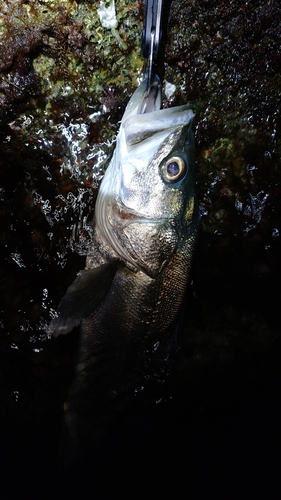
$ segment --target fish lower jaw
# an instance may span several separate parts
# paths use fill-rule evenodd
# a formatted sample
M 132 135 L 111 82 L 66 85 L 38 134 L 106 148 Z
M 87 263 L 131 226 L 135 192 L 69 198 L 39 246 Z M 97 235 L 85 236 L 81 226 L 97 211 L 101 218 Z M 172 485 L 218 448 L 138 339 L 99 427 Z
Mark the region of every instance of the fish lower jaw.
M 122 209 L 118 206 L 113 206 L 112 209 L 112 218 L 111 216 L 112 221 L 116 221 L 115 222 L 118 227 L 118 222 L 119 220 L 122 224 L 122 221 L 126 221 L 128 222 L 123 225 L 125 226 L 131 223 L 149 223 L 158 224 L 162 221 L 160 220 L 155 218 L 151 218 L 144 215 L 136 212 L 131 209 L 122 206 Z M 114 227 L 114 223 L 110 222 L 110 226 Z

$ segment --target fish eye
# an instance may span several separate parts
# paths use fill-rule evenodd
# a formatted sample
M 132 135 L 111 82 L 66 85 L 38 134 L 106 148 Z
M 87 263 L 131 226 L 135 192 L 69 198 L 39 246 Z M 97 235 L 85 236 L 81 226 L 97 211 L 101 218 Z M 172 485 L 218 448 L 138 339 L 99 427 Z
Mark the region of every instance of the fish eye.
M 177 182 L 183 178 L 186 173 L 187 169 L 187 164 L 184 160 L 184 159 L 179 156 L 173 156 L 175 157 L 170 157 L 162 166 L 162 175 L 164 180 L 169 183 L 173 183 Z

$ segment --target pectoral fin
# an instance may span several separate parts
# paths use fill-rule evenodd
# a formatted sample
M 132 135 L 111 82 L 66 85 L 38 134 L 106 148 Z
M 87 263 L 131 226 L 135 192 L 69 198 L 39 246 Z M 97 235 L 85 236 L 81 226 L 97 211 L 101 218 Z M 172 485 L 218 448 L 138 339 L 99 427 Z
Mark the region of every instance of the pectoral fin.
M 84 269 L 81 273 L 68 288 L 58 307 L 58 316 L 52 320 L 49 327 L 49 331 L 53 337 L 68 333 L 75 327 L 79 325 L 82 319 L 87 317 L 97 308 L 108 292 L 114 277 L 118 263 L 112 262 L 93 269 Z

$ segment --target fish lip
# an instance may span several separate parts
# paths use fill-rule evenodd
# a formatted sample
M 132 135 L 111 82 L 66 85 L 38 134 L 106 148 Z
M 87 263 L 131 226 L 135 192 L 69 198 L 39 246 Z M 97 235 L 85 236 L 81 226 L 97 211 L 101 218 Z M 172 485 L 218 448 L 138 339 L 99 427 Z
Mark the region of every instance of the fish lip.
M 137 213 L 133 210 L 127 207 L 124 204 L 121 200 L 117 200 L 116 202 L 112 204 L 112 210 L 115 215 L 117 215 L 118 219 L 128 223 L 125 226 L 131 223 L 139 222 L 140 223 L 149 223 L 160 224 L 162 220 L 166 220 L 169 218 L 167 217 L 163 217 L 160 219 L 150 218 L 141 214 Z

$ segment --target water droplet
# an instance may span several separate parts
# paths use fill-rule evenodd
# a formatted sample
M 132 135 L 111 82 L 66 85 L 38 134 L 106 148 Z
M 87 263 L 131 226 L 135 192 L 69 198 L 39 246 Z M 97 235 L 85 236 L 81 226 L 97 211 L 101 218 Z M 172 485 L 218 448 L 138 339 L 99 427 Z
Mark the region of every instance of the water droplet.
M 25 264 L 24 264 L 20 253 L 11 253 L 11 257 L 18 266 L 22 268 L 22 267 L 24 268 L 26 267 Z

